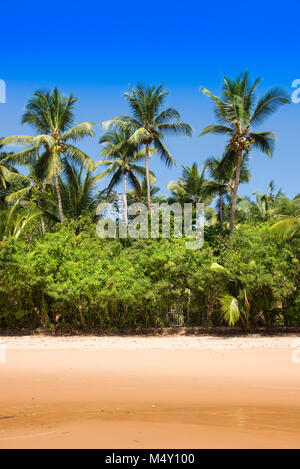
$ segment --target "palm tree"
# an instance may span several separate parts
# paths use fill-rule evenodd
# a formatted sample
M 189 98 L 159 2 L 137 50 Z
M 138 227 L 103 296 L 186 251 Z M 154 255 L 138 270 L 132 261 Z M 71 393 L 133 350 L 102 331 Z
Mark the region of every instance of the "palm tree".
M 120 115 L 109 121 L 103 123 L 104 128 L 115 127 L 122 129 L 129 127 L 134 131 L 130 139 L 131 143 L 145 146 L 145 165 L 147 188 L 147 201 L 149 213 L 151 210 L 151 204 L 150 183 L 149 166 L 150 146 L 153 145 L 155 149 L 165 164 L 169 166 L 175 163 L 173 158 L 163 143 L 164 136 L 168 134 L 189 136 L 193 133 L 190 125 L 180 122 L 180 116 L 179 111 L 172 107 L 162 110 L 163 105 L 168 92 L 163 89 L 163 85 L 150 87 L 139 84 L 135 89 L 131 87 L 129 92 L 123 93 L 126 99 L 132 112 L 132 116 L 124 115 Z
M 250 313 L 251 309 L 249 292 L 244 284 L 240 280 L 240 279 L 233 274 L 227 269 L 216 262 L 211 264 L 211 269 L 219 275 L 223 277 L 224 282 L 222 287 L 226 290 L 219 298 L 221 308 L 224 318 L 230 326 L 234 326 L 240 319 L 245 329 L 249 330 L 250 326 Z
M 285 216 L 271 226 L 270 230 L 274 233 L 280 238 L 285 240 L 293 238 L 295 235 L 300 233 L 300 194 L 298 194 L 291 202 L 293 210 L 293 215 Z
M 141 195 L 141 184 L 137 176 L 145 176 L 145 169 L 137 164 L 135 164 L 145 157 L 145 150 L 137 151 L 137 145 L 130 143 L 131 129 L 128 127 L 115 132 L 107 133 L 100 139 L 100 143 L 106 144 L 101 152 L 105 159 L 95 163 L 95 166 L 105 165 L 109 168 L 95 177 L 100 180 L 109 175 L 113 175 L 107 189 L 107 195 L 109 196 L 114 188 L 119 184 L 122 178 L 124 183 L 123 190 L 124 218 L 124 222 L 126 226 L 128 225 L 127 204 L 127 180 L 133 187 L 138 195 Z M 152 152 L 154 151 L 151 147 L 148 151 Z M 110 160 L 106 159 L 110 156 Z M 151 172 L 151 176 L 154 177 L 154 176 Z
M 211 196 L 213 198 L 218 198 L 217 206 L 219 215 L 220 226 L 223 228 L 225 203 L 224 198 L 231 201 L 234 184 L 236 167 L 233 165 L 234 161 L 227 159 L 227 155 L 225 154 L 222 159 L 210 158 L 206 160 L 206 164 L 210 178 L 206 183 L 204 192 L 207 196 Z M 250 180 L 250 172 L 248 166 L 248 157 L 245 153 L 242 157 L 242 161 L 240 175 L 240 183 L 247 182 Z
M 205 88 L 202 88 L 202 92 L 214 102 L 216 116 L 220 124 L 207 126 L 200 135 L 215 133 L 229 136 L 229 141 L 227 145 L 227 159 L 233 159 L 236 163 L 236 170 L 233 194 L 233 199 L 230 220 L 230 235 L 232 236 L 234 229 L 234 222 L 237 203 L 237 193 L 240 180 L 240 174 L 242 162 L 242 156 L 243 152 L 249 153 L 252 147 L 259 149 L 270 157 L 272 156 L 272 149 L 275 137 L 271 131 L 253 132 L 252 128 L 264 122 L 267 117 L 275 112 L 281 105 L 289 103 L 290 100 L 284 92 L 277 88 L 270 89 L 265 95 L 260 98 L 255 107 L 255 91 L 261 79 L 256 79 L 254 83 L 250 83 L 248 73 L 246 72 L 232 80 L 224 77 L 224 83 L 221 98 L 216 96 Z
M 7 158 L 9 155 L 5 152 L 0 152 L 0 189 L 4 189 L 5 191 L 8 187 L 7 184 L 11 185 L 15 185 L 22 184 L 26 182 L 26 178 L 21 174 L 18 173 L 17 169 L 7 162 Z M 0 150 L 3 145 L 1 143 L 0 145 Z
M 205 190 L 206 186 L 205 171 L 206 173 L 206 165 L 204 165 L 202 170 L 200 173 L 199 167 L 195 161 L 191 167 L 182 165 L 183 170 L 182 177 L 177 177 L 177 182 L 173 181 L 170 181 L 167 186 L 172 195 L 170 200 L 175 200 L 182 204 L 185 203 L 192 203 L 194 208 L 198 202 L 208 203 L 211 199 L 207 197 Z
M 144 177 L 141 183 L 141 188 L 140 192 L 137 192 L 137 191 L 133 189 L 128 192 L 128 196 L 132 202 L 132 203 L 137 202 L 141 202 L 147 204 L 147 182 L 145 177 Z M 156 179 L 154 175 L 150 179 L 150 192 L 151 204 L 156 203 L 160 203 L 165 199 L 166 195 L 160 193 L 160 189 L 159 187 L 155 185 L 156 181 Z M 150 177 L 153 173 L 150 172 Z
M 93 161 L 81 150 L 69 142 L 75 142 L 87 136 L 93 137 L 94 133 L 92 129 L 94 124 L 90 122 L 85 122 L 72 127 L 74 120 L 74 115 L 73 111 L 74 105 L 77 100 L 72 94 L 68 97 L 62 96 L 56 87 L 52 92 L 36 92 L 26 105 L 22 120 L 22 124 L 28 123 L 39 133 L 37 136 L 21 135 L 16 135 L 4 138 L 1 143 L 7 145 L 24 145 L 30 147 L 20 152 L 9 156 L 6 160 L 21 164 L 25 164 L 42 148 L 42 165 L 44 169 L 44 174 L 47 179 L 54 179 L 57 195 L 60 221 L 63 222 L 63 212 L 58 177 L 63 168 L 63 162 L 62 155 L 80 163 L 88 169 L 93 169 Z
M 36 157 L 32 158 L 26 165 L 28 172 L 27 176 L 23 176 L 24 187 L 18 190 L 11 192 L 6 198 L 7 203 L 11 204 L 18 201 L 22 201 L 28 199 L 34 202 L 36 201 L 37 206 L 40 211 L 41 229 L 42 234 L 46 233 L 45 232 L 45 222 L 43 214 L 43 210 L 41 205 L 41 201 L 43 194 L 52 183 L 48 181 L 45 177 L 43 170 L 43 160 L 37 153 Z
M 90 172 L 87 172 L 83 177 L 83 167 L 76 168 L 76 166 L 72 165 L 66 160 L 64 162 L 64 168 L 63 177 L 59 178 L 59 185 L 62 198 L 62 204 L 67 218 L 78 219 L 81 215 L 95 212 L 98 202 L 98 198 L 94 196 L 94 192 L 97 181 L 97 176 L 92 176 Z
M 254 191 L 253 193 L 255 196 L 256 201 L 250 201 L 248 205 L 249 205 L 250 216 L 255 219 L 263 221 L 269 220 L 275 216 L 276 210 L 280 207 L 281 203 L 285 198 L 281 190 L 280 190 L 275 193 L 275 185 L 273 181 L 271 181 L 268 186 L 268 193 L 262 193 L 259 191 Z
M 207 166 L 211 180 L 207 180 L 205 190 L 206 194 L 211 195 L 213 198 L 218 197 L 218 201 L 217 205 L 219 213 L 219 219 L 221 228 L 223 228 L 224 214 L 224 196 L 228 194 L 229 190 L 229 179 L 228 174 L 225 174 L 221 165 L 221 160 L 215 158 L 211 158 L 207 160 Z
M 35 205 L 28 204 L 25 206 L 20 204 L 19 199 L 13 204 L 5 207 L 5 209 L 0 212 L 0 249 L 3 247 L 6 241 L 9 237 L 16 239 L 21 235 L 27 226 L 31 224 L 36 217 L 40 215 L 40 212 L 37 210 Z

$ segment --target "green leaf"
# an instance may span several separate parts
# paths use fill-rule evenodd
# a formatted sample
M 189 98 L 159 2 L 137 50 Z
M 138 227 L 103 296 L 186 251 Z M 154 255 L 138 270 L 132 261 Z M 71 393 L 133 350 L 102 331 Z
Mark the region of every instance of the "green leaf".
M 236 324 L 240 317 L 240 311 L 238 301 L 236 298 L 228 294 L 225 294 L 220 298 L 221 308 L 224 318 L 228 323 L 230 326 L 234 326 Z

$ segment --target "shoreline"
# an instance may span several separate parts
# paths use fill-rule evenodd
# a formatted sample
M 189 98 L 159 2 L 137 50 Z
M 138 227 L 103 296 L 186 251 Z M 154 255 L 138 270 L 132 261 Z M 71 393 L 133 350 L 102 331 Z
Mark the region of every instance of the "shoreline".
M 287 349 L 295 346 L 300 347 L 300 335 L 294 334 L 275 336 L 262 336 L 258 334 L 252 334 L 249 336 L 225 336 L 203 335 L 194 336 L 178 335 L 152 336 L 112 336 L 93 336 L 89 335 L 73 336 L 54 336 L 42 334 L 37 335 L 19 336 L 0 336 L 0 344 L 4 345 L 7 350 L 57 350 L 61 349 L 114 350 L 126 349 L 163 350 L 232 350 L 267 349 Z
M 9 329 L 0 328 L 0 337 L 11 337 L 36 336 L 40 335 L 52 337 L 86 336 L 97 337 L 107 337 L 116 336 L 120 337 L 143 336 L 147 337 L 182 336 L 209 336 L 226 337 L 231 336 L 246 337 L 250 337 L 254 335 L 258 335 L 263 337 L 289 335 L 300 334 L 300 326 L 275 326 L 269 327 L 265 326 L 257 327 L 252 327 L 249 332 L 237 326 L 233 327 L 225 326 L 171 326 L 169 327 L 157 328 L 149 327 L 151 328 L 127 329 L 115 329 L 117 330 L 101 329 L 46 329 L 41 328 L 33 329 L 21 328 L 17 329 L 13 328 Z

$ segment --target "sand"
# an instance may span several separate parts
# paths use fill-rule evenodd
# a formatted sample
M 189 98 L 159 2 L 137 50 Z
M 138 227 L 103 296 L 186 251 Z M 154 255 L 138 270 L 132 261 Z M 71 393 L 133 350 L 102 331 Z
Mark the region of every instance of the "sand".
M 0 347 L 0 448 L 252 448 L 300 448 L 300 365 L 297 361 L 297 340 L 300 349 L 300 338 L 292 336 L 270 337 L 253 336 L 247 337 L 179 336 L 157 337 L 64 337 L 29 336 L 25 337 L 1 337 L 0 342 L 5 343 L 6 357 Z

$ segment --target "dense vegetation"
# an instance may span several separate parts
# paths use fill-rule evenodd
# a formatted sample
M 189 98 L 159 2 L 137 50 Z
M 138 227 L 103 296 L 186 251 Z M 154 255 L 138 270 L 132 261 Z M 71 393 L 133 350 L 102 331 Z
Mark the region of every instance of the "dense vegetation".
M 168 326 L 179 319 L 190 325 L 239 325 L 246 329 L 259 325 L 300 325 L 300 195 L 290 200 L 271 182 L 265 194 L 259 192 L 243 198 L 238 195 L 239 184 L 246 184 L 251 177 L 248 161 L 252 148 L 257 148 L 271 156 L 275 135 L 269 131 L 253 132 L 252 127 L 263 124 L 266 118 L 289 100 L 281 90 L 273 89 L 256 101 L 254 93 L 259 81 L 250 83 L 247 73 L 234 80 L 224 79 L 224 88 L 220 98 L 203 89 L 215 104 L 218 124 L 206 127 L 201 134 L 213 132 L 228 136 L 223 154 L 205 161 L 202 167 L 196 161 L 191 167 L 183 166 L 181 176 L 167 185 L 171 196 L 162 195 L 155 184 L 155 176 L 150 170 L 151 157 L 159 156 L 168 167 L 175 162 L 164 143 L 164 137 L 169 134 L 190 136 L 193 129 L 187 124 L 181 122 L 179 112 L 173 108 L 164 108 L 165 90 L 161 87 L 138 86 L 125 93 L 132 114 L 119 116 L 102 124 L 107 132 L 100 140 L 102 160 L 96 162 L 77 147 L 76 142 L 81 139 L 94 136 L 92 122 L 74 125 L 74 96 L 65 97 L 56 89 L 48 93 L 37 92 L 27 105 L 21 122 L 31 125 L 35 135 L 15 135 L 1 139 L 0 174 L 0 327 L 10 328 L 89 329 L 113 329 Z M 141 200 L 147 204 L 150 218 L 152 204 L 159 201 L 187 203 L 205 202 L 205 241 L 201 250 L 188 250 L 184 239 L 99 239 L 96 234 L 97 207 L 100 202 L 115 201 L 120 183 L 124 205 Z M 9 146 L 22 145 L 21 151 L 7 151 Z M 24 175 L 17 171 L 16 164 L 25 167 Z M 126 226 L 132 221 L 125 216 Z

